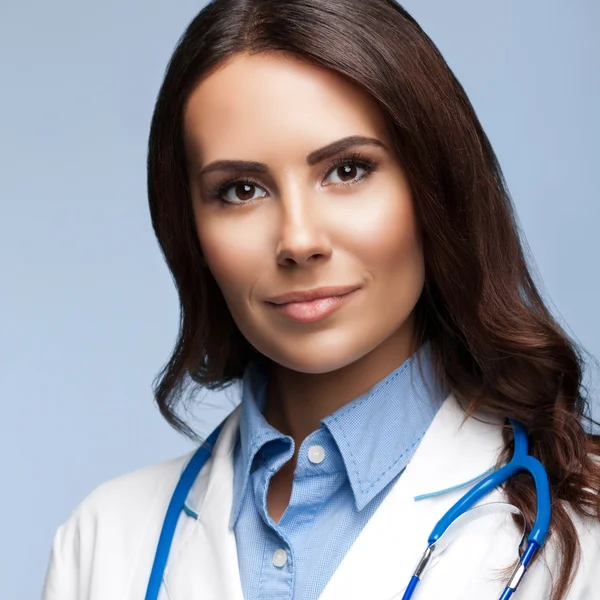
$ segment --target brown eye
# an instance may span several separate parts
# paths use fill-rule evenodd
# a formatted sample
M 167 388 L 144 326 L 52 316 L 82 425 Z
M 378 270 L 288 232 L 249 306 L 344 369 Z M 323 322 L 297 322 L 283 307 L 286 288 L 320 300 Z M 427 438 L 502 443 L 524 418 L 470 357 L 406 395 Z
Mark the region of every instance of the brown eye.
M 213 188 L 211 195 L 212 198 L 226 204 L 246 204 L 265 196 L 254 197 L 258 189 L 263 190 L 261 186 L 252 179 L 245 179 L 233 178 L 218 184 Z
M 370 172 L 369 165 L 363 165 L 353 160 L 346 160 L 341 164 L 334 165 L 330 172 L 329 178 L 330 176 L 335 174 L 339 181 L 332 181 L 331 183 L 336 183 L 344 185 L 348 185 L 355 181 L 359 181 Z M 360 170 L 365 171 L 365 174 L 359 174 Z
M 236 200 L 246 201 L 252 199 L 253 193 L 255 186 L 252 184 L 242 183 L 237 185 L 233 188 L 234 192 L 234 196 Z
M 356 165 L 347 165 L 338 168 L 337 170 L 339 175 L 341 173 L 340 177 L 344 182 L 348 177 L 348 180 L 352 180 L 356 177 L 356 173 L 357 169 Z

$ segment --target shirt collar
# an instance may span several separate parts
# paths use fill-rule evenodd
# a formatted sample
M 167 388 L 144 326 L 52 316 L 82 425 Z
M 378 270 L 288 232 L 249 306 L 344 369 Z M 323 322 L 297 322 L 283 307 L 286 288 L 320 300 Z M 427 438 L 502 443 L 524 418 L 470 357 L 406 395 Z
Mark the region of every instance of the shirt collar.
M 243 374 L 241 398 L 242 412 L 240 417 L 239 436 L 234 449 L 234 469 L 233 502 L 230 523 L 230 528 L 234 526 L 240 511 L 243 498 L 247 488 L 254 457 L 263 445 L 272 440 L 284 438 L 284 435 L 268 423 L 262 413 L 266 401 L 267 375 L 267 370 L 264 365 L 255 359 L 248 364 Z
M 376 384 L 367 392 L 320 421 L 331 433 L 343 458 L 354 497 L 357 510 L 361 510 L 406 467 L 448 393 L 435 375 L 430 344 L 426 343 L 400 366 Z
M 343 458 L 357 510 L 361 510 L 397 475 L 405 468 L 447 394 L 435 377 L 430 346 L 426 343 L 404 363 L 376 384 L 367 392 L 320 421 L 323 427 L 331 434 Z M 255 360 L 248 364 L 242 379 L 242 412 L 240 420 L 240 432 L 234 453 L 234 492 L 230 528 L 235 525 L 246 490 L 255 456 L 266 443 L 276 439 L 293 441 L 268 423 L 262 413 L 266 400 L 267 372 L 263 364 Z

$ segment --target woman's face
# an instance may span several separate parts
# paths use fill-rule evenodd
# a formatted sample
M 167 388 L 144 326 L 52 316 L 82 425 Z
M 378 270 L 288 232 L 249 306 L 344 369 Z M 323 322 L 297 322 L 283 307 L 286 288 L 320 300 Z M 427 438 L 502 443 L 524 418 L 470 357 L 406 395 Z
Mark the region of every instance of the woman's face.
M 424 285 L 424 260 L 408 181 L 393 151 L 382 113 L 366 93 L 335 73 L 278 54 L 239 55 L 201 81 L 189 98 L 184 115 L 185 142 L 191 193 L 198 238 L 209 268 L 240 331 L 257 350 L 285 368 L 307 373 L 323 373 L 342 368 L 370 353 L 413 348 L 413 310 Z M 309 290 L 329 286 L 358 288 L 337 303 L 328 299 L 311 306 L 274 305 L 267 300 L 289 292 Z M 353 135 L 373 140 L 330 152 L 327 147 Z M 254 165 L 215 165 L 216 161 L 248 161 Z M 321 317 L 318 309 L 334 305 L 336 310 Z

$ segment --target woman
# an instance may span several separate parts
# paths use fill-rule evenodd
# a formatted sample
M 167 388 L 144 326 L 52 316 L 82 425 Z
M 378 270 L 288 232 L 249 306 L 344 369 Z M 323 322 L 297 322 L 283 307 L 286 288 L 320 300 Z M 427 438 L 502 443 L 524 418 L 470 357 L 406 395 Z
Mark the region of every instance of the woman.
M 216 0 L 203 9 L 189 26 L 172 56 L 156 104 L 149 141 L 148 186 L 153 226 L 179 291 L 182 319 L 177 346 L 156 387 L 156 400 L 167 422 L 186 434 L 192 433 L 174 409 L 191 383 L 214 389 L 242 380 L 242 402 L 213 437 L 212 453 L 184 495 L 155 596 L 164 599 L 401 599 L 435 523 L 478 481 L 512 457 L 521 422 L 531 452 L 547 471 L 552 507 L 549 536 L 520 585 L 517 598 L 589 600 L 600 584 L 599 512 L 600 444 L 583 426 L 587 417 L 580 353 L 548 312 L 528 270 L 508 195 L 496 157 L 463 90 L 429 38 L 401 7 L 390 0 Z M 190 455 L 109 481 L 93 492 L 56 533 L 43 600 L 122 600 L 145 597 L 168 505 Z M 414 598 L 499 598 L 516 563 L 522 533 L 535 529 L 536 489 L 525 471 L 487 495 L 441 557 L 434 553 Z

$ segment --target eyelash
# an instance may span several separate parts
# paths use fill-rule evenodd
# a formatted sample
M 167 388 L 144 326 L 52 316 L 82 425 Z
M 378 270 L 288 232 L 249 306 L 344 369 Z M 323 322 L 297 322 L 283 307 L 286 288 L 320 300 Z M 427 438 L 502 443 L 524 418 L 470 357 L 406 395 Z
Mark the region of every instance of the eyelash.
M 326 169 L 326 176 L 328 176 L 335 170 L 341 167 L 355 165 L 365 169 L 365 173 L 359 178 L 351 182 L 343 182 L 334 185 L 348 186 L 355 185 L 369 177 L 380 165 L 380 161 L 370 157 L 357 151 L 352 151 L 346 155 L 338 158 L 331 162 Z M 231 202 L 224 199 L 224 195 L 235 185 L 245 185 L 263 187 L 259 181 L 251 177 L 237 177 L 233 176 L 220 182 L 213 187 L 210 193 L 211 199 L 217 201 L 221 204 L 226 205 L 244 205 L 252 203 L 257 200 L 251 200 L 235 202 Z

